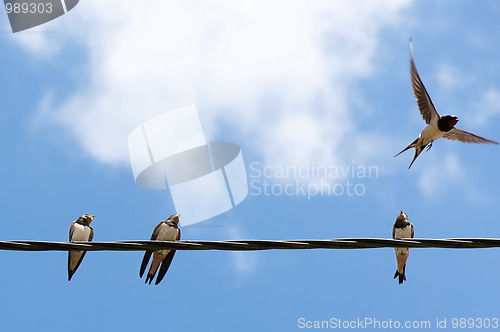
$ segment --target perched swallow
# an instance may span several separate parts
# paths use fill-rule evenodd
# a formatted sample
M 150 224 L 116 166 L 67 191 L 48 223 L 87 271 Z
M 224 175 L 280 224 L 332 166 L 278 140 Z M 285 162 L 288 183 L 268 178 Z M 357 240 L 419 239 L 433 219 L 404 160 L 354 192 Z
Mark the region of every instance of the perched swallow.
M 414 238 L 414 232 L 413 225 L 409 222 L 405 213 L 401 211 L 397 218 L 395 223 L 393 227 L 393 231 L 392 233 L 393 239 Z M 409 255 L 409 248 L 400 248 L 395 248 L 395 252 L 397 261 L 397 269 L 395 273 L 394 278 L 399 277 L 399 284 L 402 284 L 404 279 L 406 282 L 405 270 L 406 262 Z
M 77 220 L 73 222 L 70 228 L 69 235 L 69 242 L 80 241 L 92 241 L 94 232 L 90 224 L 96 216 L 85 214 L 80 216 Z M 68 251 L 68 281 L 70 281 L 73 275 L 76 271 L 81 263 L 87 251 Z
M 426 89 L 418 74 L 413 57 L 413 49 L 412 42 L 410 39 L 411 75 L 412 87 L 417 101 L 420 112 L 427 125 L 423 130 L 417 139 L 396 155 L 395 157 L 399 155 L 403 152 L 411 148 L 415 148 L 415 155 L 409 167 L 410 168 L 415 160 L 428 144 L 427 151 L 431 149 L 433 141 L 443 137 L 450 140 L 472 143 L 491 143 L 498 144 L 498 142 L 484 138 L 463 130 L 454 127 L 459 120 L 456 116 L 448 115 L 444 116 L 440 116 L 436 110 Z
M 150 284 L 153 279 L 160 264 L 161 263 L 160 271 L 156 280 L 155 285 L 160 283 L 165 275 L 172 261 L 176 250 L 159 250 L 155 251 L 146 251 L 140 268 L 140 277 L 142 277 L 149 262 L 152 252 L 153 254 L 153 260 L 146 278 L 145 282 Z M 151 237 L 151 240 L 166 241 L 176 241 L 180 239 L 180 230 L 178 226 L 179 218 L 179 214 L 175 215 L 172 215 L 166 220 L 160 222 L 155 228 Z

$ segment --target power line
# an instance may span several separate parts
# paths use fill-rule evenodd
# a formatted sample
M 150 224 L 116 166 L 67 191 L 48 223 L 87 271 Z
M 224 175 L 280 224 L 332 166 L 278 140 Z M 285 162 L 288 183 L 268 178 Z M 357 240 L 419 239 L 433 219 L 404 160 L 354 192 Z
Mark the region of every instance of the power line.
M 107 242 L 59 242 L 37 241 L 0 241 L 0 250 L 29 251 L 66 251 L 70 250 L 101 251 L 136 251 L 173 249 L 178 250 L 218 250 L 241 251 L 268 250 L 277 249 L 281 250 L 300 249 L 357 249 L 399 247 L 426 248 L 491 248 L 500 247 L 500 239 L 480 238 L 436 239 L 404 239 L 399 240 L 378 238 L 347 238 L 345 239 L 310 240 L 245 240 L 211 241 L 188 240 L 182 241 L 142 241 L 138 240 Z

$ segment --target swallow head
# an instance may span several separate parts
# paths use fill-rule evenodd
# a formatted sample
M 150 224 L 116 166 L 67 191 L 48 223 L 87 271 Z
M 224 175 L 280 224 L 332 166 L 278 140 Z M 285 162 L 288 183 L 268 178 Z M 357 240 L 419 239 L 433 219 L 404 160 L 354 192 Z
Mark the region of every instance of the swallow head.
M 458 117 L 454 116 L 447 116 L 448 118 L 448 123 L 450 127 L 454 127 L 458 122 L 459 121 Z
M 82 214 L 78 219 L 77 222 L 87 225 L 91 223 L 95 217 L 95 216 L 90 215 L 86 214 Z
M 407 220 L 408 218 L 406 214 L 406 212 L 405 214 L 402 210 L 398 216 L 397 215 L 397 220 Z
M 439 130 L 443 132 L 447 132 L 454 128 L 458 121 L 458 117 L 450 115 L 445 115 L 447 116 L 443 116 L 438 119 L 438 126 Z
M 452 128 L 457 124 L 459 120 L 458 117 L 450 115 L 447 115 L 442 118 L 446 121 L 446 122 L 449 127 Z
M 176 224 L 178 224 L 179 220 L 180 214 L 174 214 L 176 215 L 172 215 L 166 220 L 174 222 Z

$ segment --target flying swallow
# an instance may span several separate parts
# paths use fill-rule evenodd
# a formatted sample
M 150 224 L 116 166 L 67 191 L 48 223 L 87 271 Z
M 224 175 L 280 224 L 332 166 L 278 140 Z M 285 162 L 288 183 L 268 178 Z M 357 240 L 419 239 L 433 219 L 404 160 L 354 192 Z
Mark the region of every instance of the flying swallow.
M 420 112 L 427 125 L 423 130 L 417 139 L 396 155 L 395 157 L 399 155 L 403 152 L 411 148 L 415 148 L 415 154 L 409 168 L 427 145 L 427 152 L 432 146 L 432 142 L 442 137 L 452 140 L 470 143 L 491 143 L 498 144 L 498 142 L 484 138 L 466 131 L 454 127 L 459 120 L 457 117 L 452 115 L 440 116 L 436 110 L 426 89 L 418 74 L 413 57 L 413 49 L 412 42 L 410 39 L 410 50 L 411 78 L 413 90 L 417 101 Z
M 395 223 L 393 227 L 393 231 L 392 233 L 393 239 L 414 238 L 414 232 L 413 225 L 409 222 L 406 214 L 401 211 L 397 218 Z M 400 248 L 395 248 L 395 252 L 397 261 L 397 269 L 395 273 L 394 278 L 399 277 L 399 284 L 403 284 L 403 280 L 406 280 L 405 271 L 406 262 L 409 255 L 409 248 Z
M 77 220 L 73 222 L 70 228 L 69 235 L 69 242 L 80 241 L 92 241 L 94 232 L 90 224 L 96 216 L 85 214 L 80 216 Z M 68 251 L 68 281 L 70 281 L 73 275 L 76 271 L 81 263 L 87 251 Z
M 140 277 L 142 278 L 151 256 L 153 253 L 153 260 L 146 278 L 145 282 L 150 284 L 154 277 L 159 266 L 161 265 L 155 284 L 156 285 L 160 283 L 165 275 L 172 261 L 176 250 L 159 250 L 155 251 L 146 251 L 140 268 Z M 161 221 L 155 228 L 151 237 L 151 240 L 164 241 L 176 241 L 180 239 L 180 230 L 178 225 L 180 213 L 175 215 L 172 215 L 166 220 Z

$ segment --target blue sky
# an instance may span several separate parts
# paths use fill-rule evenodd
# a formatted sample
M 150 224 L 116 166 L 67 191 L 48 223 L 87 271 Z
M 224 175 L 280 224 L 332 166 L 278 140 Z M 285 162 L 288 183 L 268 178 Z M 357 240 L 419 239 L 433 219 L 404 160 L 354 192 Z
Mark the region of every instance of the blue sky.
M 360 237 L 389 238 L 398 212 L 404 210 L 415 227 L 415 238 L 500 237 L 497 211 L 500 194 L 498 172 L 500 147 L 439 140 L 408 169 L 413 151 L 392 157 L 415 139 L 424 127 L 410 85 L 408 39 L 413 37 L 415 63 L 439 113 L 459 116 L 458 127 L 498 141 L 500 116 L 500 47 L 499 4 L 494 1 L 358 1 L 294 1 L 238 2 L 219 0 L 206 4 L 200 1 L 176 2 L 149 1 L 126 5 L 121 1 L 86 0 L 57 20 L 23 33 L 10 34 L 7 15 L 0 13 L 0 63 L 2 159 L 2 240 L 33 240 L 66 241 L 70 224 L 82 213 L 94 214 L 94 241 L 148 239 L 157 222 L 175 211 L 169 192 L 142 189 L 135 184 L 128 157 L 127 138 L 131 130 L 156 115 L 184 105 L 196 103 L 208 140 L 234 142 L 241 147 L 250 181 L 250 164 L 297 167 L 308 161 L 338 167 L 377 167 L 378 177 L 325 179 L 332 185 L 353 181 L 366 189 L 362 196 L 249 195 L 238 207 L 209 220 L 182 229 L 182 239 L 314 239 Z M 138 276 L 142 252 L 89 252 L 71 282 L 67 281 L 67 252 L 0 252 L 2 295 L 0 329 L 85 331 L 91 329 L 185 331 L 299 331 L 298 319 L 316 320 L 372 318 L 382 321 L 432 321 L 455 318 L 499 318 L 498 249 L 412 249 L 407 265 L 407 282 L 400 286 L 392 277 L 396 268 L 393 248 L 364 250 L 311 250 L 246 252 L 179 251 L 160 286 L 147 286 Z M 277 187 L 295 179 L 269 178 Z M 301 179 L 311 185 L 319 179 Z

